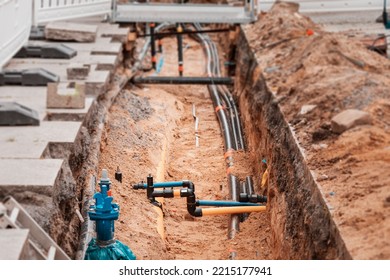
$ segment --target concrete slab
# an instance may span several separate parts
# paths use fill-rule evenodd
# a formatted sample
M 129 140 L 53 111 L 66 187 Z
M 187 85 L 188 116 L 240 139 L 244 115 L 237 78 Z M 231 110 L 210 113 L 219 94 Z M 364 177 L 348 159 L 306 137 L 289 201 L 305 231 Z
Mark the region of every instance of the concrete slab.
M 119 54 L 122 50 L 122 44 L 118 42 L 111 42 L 111 38 L 106 38 L 98 37 L 94 43 L 85 43 L 71 42 L 61 43 L 75 50 L 79 53 L 80 52 L 88 52 L 92 54 L 109 54 L 114 55 Z M 54 45 L 58 45 L 58 42 L 38 41 L 29 41 L 28 45 L 35 46 Z
M 29 107 L 37 111 L 41 121 L 45 120 L 49 120 L 78 121 L 83 121 L 83 118 L 87 115 L 91 108 L 95 98 L 91 97 L 87 97 L 85 100 L 85 107 L 81 109 L 46 109 L 46 95 L 47 87 L 25 87 L 5 86 L 0 88 L 0 102 L 10 102 L 14 101 Z M 1 152 L 5 151 L 0 151 L 0 157 L 2 153 Z M 109 74 L 106 72 L 104 73 L 107 75 Z M 8 151 L 6 154 L 9 155 Z
M 29 229 L 0 229 L 0 260 L 25 260 L 29 259 L 28 252 L 28 241 Z
M 14 138 L 10 138 L 5 141 L 0 141 L 0 159 L 18 159 L 16 158 L 24 159 L 37 159 L 41 158 L 43 154 L 47 147 L 48 143 L 46 142 L 33 142 L 28 144 L 16 142 Z
M 108 71 L 98 71 L 95 69 L 90 72 L 90 73 L 88 77 L 85 82 L 86 88 L 86 95 L 89 96 L 95 96 L 95 97 L 101 94 L 107 87 L 109 83 L 110 79 L 110 72 Z
M 50 59 L 46 60 L 40 59 L 43 61 L 37 61 L 33 59 L 12 59 L 7 66 L 6 69 L 15 70 L 21 70 L 33 68 L 42 68 L 55 74 L 59 76 L 60 77 L 60 81 L 66 81 L 67 79 L 65 63 L 63 62 L 64 63 L 49 62 Z
M 96 38 L 97 30 L 97 25 L 83 24 L 79 23 L 55 21 L 48 23 L 45 27 L 45 35 L 46 39 L 51 40 L 67 41 L 88 42 L 94 42 Z
M 95 98 L 91 97 L 86 97 L 85 100 L 85 107 L 81 109 L 47 109 L 47 115 L 45 120 L 50 121 L 76 121 L 83 122 L 85 118 L 90 112 L 92 109 L 94 102 Z
M 37 111 L 41 122 L 46 116 L 46 87 L 32 87 L 10 86 L 4 86 L 0 88 L 0 102 L 11 102 L 13 101 L 28 107 Z
M 118 63 L 118 55 L 92 55 L 89 53 L 80 52 L 77 56 L 68 61 L 71 63 L 76 63 L 81 64 L 88 65 L 91 67 L 96 65 L 97 69 L 95 70 L 108 70 L 112 71 Z
M 98 36 L 111 38 L 112 42 L 116 42 L 125 43 L 127 42 L 128 35 L 130 31 L 130 28 L 120 28 L 118 24 L 111 24 L 109 25 L 103 25 L 99 26 L 98 31 Z
M 101 71 L 96 69 L 98 65 L 92 65 L 88 77 L 84 80 L 86 85 L 86 95 L 96 96 L 99 95 L 94 93 L 97 91 L 96 87 L 103 88 L 109 83 L 111 73 L 108 71 Z M 60 82 L 74 82 L 78 80 L 68 80 L 67 77 L 66 67 L 64 65 L 60 65 L 53 63 L 46 64 L 33 64 L 44 68 L 60 76 Z M 30 63 L 23 63 L 20 61 L 16 61 L 16 59 L 12 59 L 10 65 L 6 68 L 15 69 L 24 69 L 29 67 Z M 14 87 L 17 88 L 22 88 L 20 87 Z M 102 67 L 105 68 L 105 66 Z
M 51 196 L 53 187 L 55 184 L 61 169 L 63 163 L 63 159 L 0 159 L 0 193 L 4 196 L 14 192 L 29 191 Z
M 74 143 L 76 139 L 79 130 L 81 126 L 81 122 L 72 122 L 50 121 L 42 121 L 40 127 L 0 127 L 0 143 L 15 143 L 15 154 L 19 153 L 16 148 L 22 144 L 24 145 L 32 143 L 37 143 L 41 142 L 46 143 L 50 142 L 57 143 Z
M 19 59 L 16 58 L 11 60 L 9 65 L 5 69 L 15 69 L 22 70 L 20 69 L 39 68 L 43 68 L 58 75 L 62 78 L 64 72 L 66 75 L 66 69 L 68 65 L 73 64 L 80 64 L 90 66 L 90 67 L 97 66 L 97 70 L 108 70 L 112 71 L 119 62 L 118 55 L 92 55 L 87 52 L 81 52 L 70 60 L 58 59 L 43 59 L 39 58 Z

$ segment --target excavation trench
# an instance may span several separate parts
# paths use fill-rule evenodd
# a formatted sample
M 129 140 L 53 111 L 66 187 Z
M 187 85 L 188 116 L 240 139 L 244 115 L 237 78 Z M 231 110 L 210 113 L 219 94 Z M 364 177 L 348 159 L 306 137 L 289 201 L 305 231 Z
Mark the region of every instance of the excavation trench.
M 129 86 L 119 94 L 110 110 L 105 126 L 101 148 L 102 152 L 99 167 L 108 169 L 112 179 L 118 166 L 124 176 L 122 183 L 114 181 L 113 196 L 121 206 L 121 213 L 116 226 L 116 237 L 130 247 L 139 259 L 317 259 L 351 258 L 332 219 L 324 199 L 307 166 L 291 130 L 267 86 L 244 31 L 239 29 L 231 42 L 223 42 L 223 48 L 235 46 L 236 72 L 234 89 L 242 119 L 247 148 L 234 153 L 234 166 L 231 171 L 243 182 L 248 175 L 253 176 L 255 193 L 269 196 L 266 213 L 251 213 L 246 220 L 240 223 L 240 232 L 232 239 L 228 238 L 229 215 L 194 217 L 187 212 L 186 198 L 166 198 L 163 202 L 163 226 L 157 210 L 148 200 L 145 190 L 133 190 L 131 186 L 145 180 L 150 173 L 155 182 L 189 180 L 195 183 L 197 200 L 229 200 L 228 181 L 224 156 L 224 143 L 207 86 L 199 85 L 159 85 Z M 205 60 L 201 44 L 187 37 L 184 42 L 185 47 L 186 76 L 204 76 Z M 176 40 L 168 37 L 164 42 L 164 64 L 160 76 L 177 76 Z M 199 121 L 199 146 L 196 145 L 194 111 Z M 268 165 L 269 182 L 261 188 L 262 178 Z M 156 75 L 152 71 L 145 75 Z
M 155 182 L 187 180 L 194 182 L 196 191 L 196 198 L 202 200 L 230 200 L 224 155 L 224 144 L 220 128 L 207 87 L 200 85 L 145 85 L 141 87 L 129 86 L 120 93 L 111 108 L 105 127 L 99 169 L 107 168 L 112 179 L 118 165 L 123 175 L 122 183 L 114 181 L 113 196 L 121 206 L 121 213 L 116 226 L 116 238 L 127 244 L 140 259 L 229 259 L 271 259 L 270 228 L 266 213 L 251 213 L 245 221 L 240 224 L 240 231 L 232 241 L 228 237 L 228 226 L 230 215 L 194 217 L 187 213 L 186 198 L 166 198 L 163 203 L 164 235 L 159 234 L 160 229 L 156 224 L 158 220 L 158 212 L 148 201 L 145 190 L 133 190 L 132 185 L 146 180 L 147 175 L 152 174 Z M 184 46 L 185 74 L 189 76 L 204 76 L 206 63 L 201 44 L 189 38 L 184 38 Z M 261 169 L 256 170 L 252 167 L 249 154 L 243 151 L 239 151 L 234 154 L 235 160 L 234 174 L 243 181 L 249 175 L 254 176 L 256 188 L 260 184 Z M 177 75 L 177 59 L 175 38 L 166 38 L 164 42 L 164 66 L 160 74 L 167 76 Z M 199 121 L 198 138 L 199 146 L 196 145 L 194 111 Z

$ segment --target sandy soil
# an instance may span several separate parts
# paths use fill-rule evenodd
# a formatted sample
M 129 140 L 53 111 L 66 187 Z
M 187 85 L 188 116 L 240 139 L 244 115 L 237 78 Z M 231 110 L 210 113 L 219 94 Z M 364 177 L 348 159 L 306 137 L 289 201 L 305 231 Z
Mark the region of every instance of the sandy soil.
M 326 32 L 308 18 L 298 13 L 296 5 L 282 3 L 263 16 L 261 21 L 245 28 L 251 34 L 250 43 L 256 50 L 256 55 L 268 84 L 278 99 L 286 118 L 293 128 L 301 147 L 304 149 L 309 166 L 315 175 L 332 210 L 333 216 L 352 256 L 356 259 L 390 259 L 390 179 L 388 172 L 390 165 L 390 103 L 389 99 L 390 71 L 390 62 L 384 57 L 367 49 L 351 32 L 344 34 Z M 358 109 L 368 112 L 373 120 L 373 125 L 358 126 L 345 132 L 340 135 L 332 132 L 330 122 L 332 117 L 346 109 Z M 314 110 L 301 114 L 301 108 L 305 105 L 315 105 Z
M 114 178 L 115 169 L 119 166 L 124 176 L 122 184 L 113 181 L 113 196 L 122 208 L 119 220 L 116 224 L 116 237 L 130 247 L 139 259 L 228 259 L 233 250 L 236 254 L 235 259 L 267 259 L 272 258 L 269 234 L 269 223 L 265 213 L 250 214 L 248 219 L 239 225 L 241 230 L 232 241 L 227 239 L 228 216 L 221 216 L 194 218 L 187 213 L 185 199 L 165 199 L 163 207 L 164 215 L 165 239 L 161 238 L 156 229 L 157 214 L 153 206 L 147 200 L 145 191 L 131 189 L 131 185 L 145 179 L 149 173 L 162 180 L 171 181 L 186 179 L 193 181 L 196 187 L 197 199 L 228 199 L 226 168 L 223 156 L 223 141 L 220 130 L 206 86 L 192 86 L 154 85 L 140 88 L 134 87 L 123 91 L 118 97 L 110 111 L 105 128 L 105 137 L 99 169 L 105 168 L 109 170 L 110 178 Z M 185 75 L 204 75 L 205 62 L 201 46 L 193 40 L 185 39 Z M 168 38 L 164 40 L 164 66 L 161 75 L 177 75 L 176 39 Z M 199 148 L 195 144 L 195 132 L 192 111 L 193 104 L 196 109 L 196 114 L 199 119 Z M 254 171 L 248 168 L 248 174 L 244 174 L 242 166 L 250 166 L 245 161 L 245 155 L 240 155 L 241 176 L 252 175 Z M 156 73 L 145 73 L 150 76 Z

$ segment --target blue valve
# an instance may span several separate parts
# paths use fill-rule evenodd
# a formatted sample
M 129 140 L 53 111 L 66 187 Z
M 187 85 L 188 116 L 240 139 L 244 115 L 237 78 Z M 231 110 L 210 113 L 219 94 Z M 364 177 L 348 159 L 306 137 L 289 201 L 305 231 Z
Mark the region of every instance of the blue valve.
M 106 170 L 103 170 L 103 175 L 101 180 L 99 184 L 100 188 L 100 192 L 95 193 L 93 197 L 95 200 L 95 205 L 91 206 L 88 212 L 90 219 L 96 221 L 96 225 L 97 241 L 101 241 L 105 242 L 110 241 L 114 239 L 114 221 L 118 219 L 119 215 L 119 205 L 113 202 L 113 197 L 109 196 L 108 193 L 111 183 L 107 176 Z

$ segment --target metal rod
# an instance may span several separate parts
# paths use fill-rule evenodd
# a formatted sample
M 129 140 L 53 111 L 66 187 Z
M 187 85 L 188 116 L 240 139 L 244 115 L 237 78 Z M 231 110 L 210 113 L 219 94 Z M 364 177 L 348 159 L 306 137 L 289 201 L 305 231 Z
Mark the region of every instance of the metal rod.
M 229 77 L 177 77 L 157 76 L 150 76 L 146 77 L 134 77 L 131 81 L 135 84 L 197 84 L 206 85 L 215 84 L 213 85 L 220 84 L 225 84 L 229 85 L 233 84 L 233 80 Z

